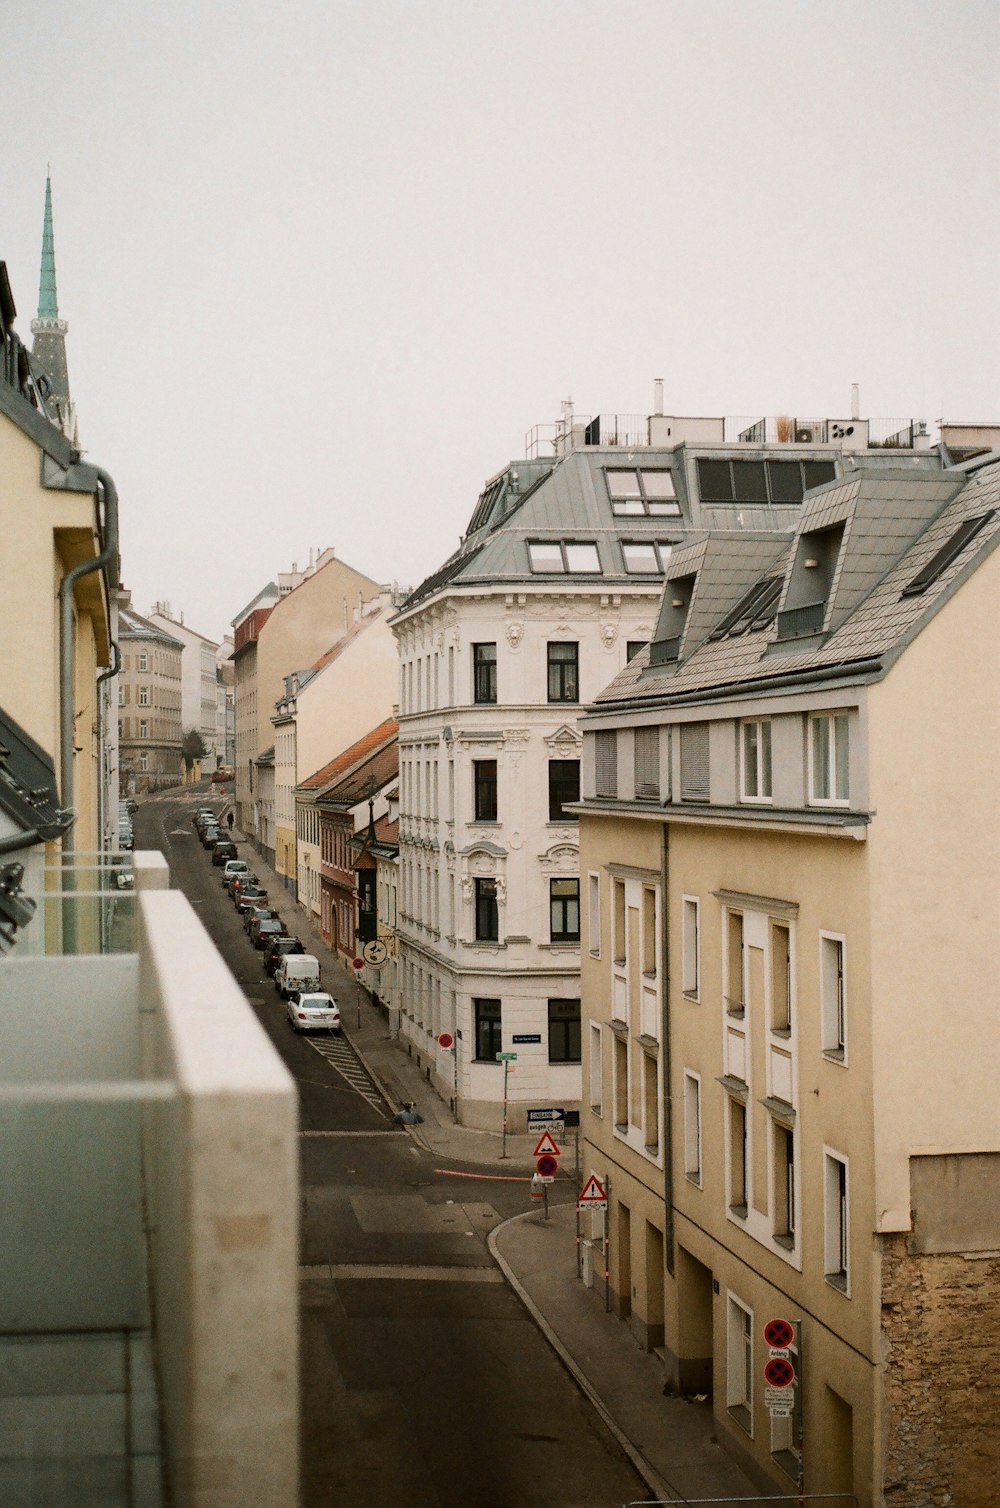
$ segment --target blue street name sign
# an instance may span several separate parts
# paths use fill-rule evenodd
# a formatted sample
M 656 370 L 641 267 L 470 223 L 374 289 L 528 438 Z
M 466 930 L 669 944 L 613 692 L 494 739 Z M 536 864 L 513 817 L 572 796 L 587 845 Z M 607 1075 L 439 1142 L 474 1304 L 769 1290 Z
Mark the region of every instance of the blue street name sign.
M 512 1040 L 515 1045 L 526 1044 L 541 1044 L 541 1034 L 514 1034 Z

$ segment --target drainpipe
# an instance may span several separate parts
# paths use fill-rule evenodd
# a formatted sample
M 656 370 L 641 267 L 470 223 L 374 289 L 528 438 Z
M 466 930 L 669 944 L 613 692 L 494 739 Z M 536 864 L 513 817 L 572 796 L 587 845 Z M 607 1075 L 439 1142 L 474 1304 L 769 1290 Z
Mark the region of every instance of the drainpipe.
M 670 967 L 671 955 L 669 924 L 671 900 L 669 886 L 669 824 L 663 822 L 661 826 L 661 868 L 663 901 L 661 913 L 663 990 L 661 1036 L 663 1059 L 664 1173 L 664 1241 L 666 1269 L 672 1277 L 675 1271 L 674 1240 L 675 1236 L 673 1202 L 671 1057 Z
M 104 683 L 118 674 L 121 668 L 121 660 L 120 647 L 118 641 L 112 641 L 110 646 L 112 651 L 112 667 L 98 675 L 96 682 L 98 690 L 98 739 L 101 763 L 101 776 L 98 793 L 99 807 L 99 828 L 102 840 L 102 851 L 106 833 L 107 813 L 105 808 L 107 780 L 107 772 L 104 765 L 104 757 L 106 730 L 102 698 L 100 689 Z
M 110 474 L 101 467 L 93 467 L 104 493 L 105 546 L 95 560 L 77 565 L 64 576 L 59 589 L 60 617 L 60 763 L 63 809 L 70 810 L 74 805 L 73 738 L 73 670 L 74 648 L 73 621 L 73 598 L 76 582 L 84 576 L 101 569 L 113 561 L 117 562 L 118 542 L 118 501 L 116 488 Z M 73 828 L 69 827 L 63 838 L 63 853 L 72 853 L 75 848 Z

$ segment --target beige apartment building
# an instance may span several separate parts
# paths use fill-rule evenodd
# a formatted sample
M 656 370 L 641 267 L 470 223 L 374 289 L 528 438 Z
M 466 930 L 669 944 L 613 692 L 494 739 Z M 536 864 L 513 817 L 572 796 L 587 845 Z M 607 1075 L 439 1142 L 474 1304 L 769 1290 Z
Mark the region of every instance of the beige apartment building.
M 271 721 L 276 703 L 283 694 L 285 676 L 313 663 L 349 629 L 365 603 L 381 591 L 375 582 L 338 560 L 333 549 L 327 548 L 301 570 L 294 563 L 291 572 L 279 574 L 276 584 L 268 584 L 234 620 L 234 679 L 236 767 L 235 797 L 239 827 L 257 841 L 261 825 L 256 790 L 256 760 L 275 745 Z
M 119 615 L 119 637 L 121 653 L 121 671 L 119 679 L 119 751 L 122 792 L 152 791 L 182 782 L 182 643 L 130 607 L 130 592 L 120 592 Z
M 794 536 L 719 530 L 673 551 L 653 643 L 628 665 L 585 716 L 581 856 L 585 899 L 583 967 L 585 1169 L 605 1181 L 613 1308 L 645 1348 L 661 1349 L 669 1388 L 711 1396 L 719 1438 L 766 1492 L 855 1493 L 859 1503 L 991 1505 L 1000 1475 L 995 1357 L 1000 1340 L 1000 1054 L 993 1029 L 1000 955 L 995 919 L 1000 877 L 1000 820 L 995 794 L 1000 672 L 1000 459 L 995 453 L 934 473 L 856 470 L 807 494 Z

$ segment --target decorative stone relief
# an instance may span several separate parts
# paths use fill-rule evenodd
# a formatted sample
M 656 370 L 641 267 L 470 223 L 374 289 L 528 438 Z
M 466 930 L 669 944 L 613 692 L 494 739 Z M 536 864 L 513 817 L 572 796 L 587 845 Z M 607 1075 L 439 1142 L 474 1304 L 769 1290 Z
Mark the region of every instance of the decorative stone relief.
M 605 622 L 601 624 L 600 631 L 601 641 L 604 649 L 609 650 L 614 646 L 617 640 L 619 632 L 619 624 L 616 622 Z
M 520 647 L 524 632 L 524 626 L 522 622 L 515 622 L 507 623 L 505 631 L 505 637 L 510 648 L 515 651 Z

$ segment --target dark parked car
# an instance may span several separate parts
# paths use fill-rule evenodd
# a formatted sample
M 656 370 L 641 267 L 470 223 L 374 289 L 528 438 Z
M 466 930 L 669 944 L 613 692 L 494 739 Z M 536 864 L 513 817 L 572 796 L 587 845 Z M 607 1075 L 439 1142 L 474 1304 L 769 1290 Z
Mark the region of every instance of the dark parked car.
M 273 976 L 279 962 L 282 957 L 289 953 L 303 953 L 305 949 L 300 939 L 294 936 L 285 935 L 275 937 L 268 945 L 265 950 L 264 967 L 267 974 Z
M 257 922 L 250 930 L 251 940 L 255 948 L 262 951 L 266 950 L 268 943 L 281 935 L 285 935 L 284 924 L 278 917 Z
M 219 839 L 212 847 L 212 863 L 214 867 L 224 865 L 226 861 L 237 858 L 237 846 L 228 839 Z
M 231 899 L 235 901 L 241 890 L 250 887 L 259 888 L 259 878 L 250 871 L 242 871 L 236 874 L 229 876 L 225 883 Z
M 270 908 L 263 904 L 250 906 L 243 914 L 243 926 L 248 935 L 252 937 L 252 929 L 254 925 L 262 921 L 276 919 L 276 913 Z

